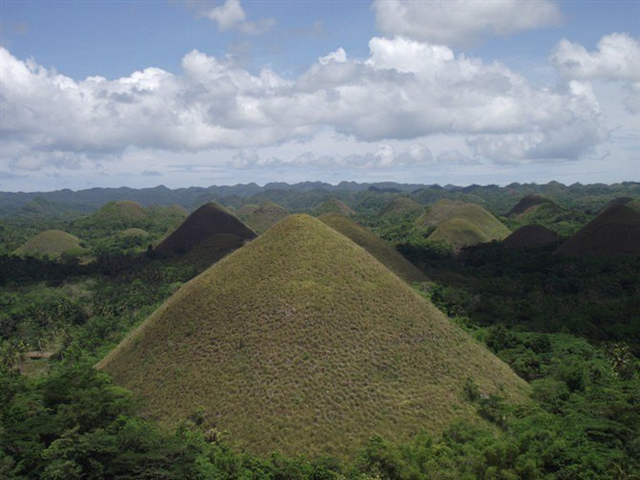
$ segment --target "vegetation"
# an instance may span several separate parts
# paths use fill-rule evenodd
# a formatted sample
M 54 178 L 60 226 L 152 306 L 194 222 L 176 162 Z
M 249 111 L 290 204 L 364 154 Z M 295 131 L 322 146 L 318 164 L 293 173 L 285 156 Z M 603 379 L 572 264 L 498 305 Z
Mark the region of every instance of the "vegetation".
M 314 214 L 319 215 L 326 213 L 338 213 L 344 215 L 354 215 L 355 213 L 350 207 L 343 202 L 335 198 L 331 198 L 314 207 Z
M 262 233 L 267 230 L 276 223 L 289 215 L 289 212 L 283 207 L 272 201 L 265 201 L 260 205 L 247 205 L 238 210 L 238 217 L 242 220 L 252 229 L 258 233 Z
M 424 208 L 413 199 L 405 197 L 396 197 L 380 212 L 379 217 L 384 218 L 396 218 L 417 217 L 423 212 Z

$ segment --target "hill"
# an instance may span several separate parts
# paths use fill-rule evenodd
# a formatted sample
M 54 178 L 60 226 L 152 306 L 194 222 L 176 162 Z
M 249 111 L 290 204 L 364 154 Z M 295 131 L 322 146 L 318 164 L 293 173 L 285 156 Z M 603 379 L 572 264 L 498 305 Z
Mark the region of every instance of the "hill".
M 108 222 L 133 222 L 147 219 L 148 214 L 142 206 L 136 202 L 125 200 L 120 201 L 109 202 L 92 215 L 94 220 Z
M 519 401 L 528 386 L 497 358 L 358 245 L 320 221 L 306 215 L 290 215 L 253 242 L 231 254 L 185 285 L 97 365 L 113 376 L 115 382 L 143 396 L 146 414 L 172 426 L 200 409 L 204 427 L 227 431 L 242 449 L 263 455 L 276 449 L 290 455 L 305 454 L 315 458 L 327 454 L 345 458 L 361 448 L 373 433 L 392 441 L 403 440 L 422 429 L 440 433 L 454 418 L 475 417 L 475 408 L 464 399 L 463 390 L 471 378 L 483 394 L 496 393 Z
M 156 246 L 154 251 L 163 254 L 179 254 L 186 253 L 205 240 L 213 241 L 209 237 L 220 235 L 233 235 L 242 241 L 256 238 L 256 233 L 249 228 L 220 205 L 210 202 L 200 207 L 190 215 L 169 235 Z
M 136 237 L 145 238 L 149 237 L 149 233 L 145 230 L 138 228 L 130 228 L 119 232 L 119 236 L 126 237 Z
M 264 201 L 258 206 L 243 206 L 238 212 L 238 217 L 246 223 L 251 228 L 258 233 L 262 233 L 291 213 L 288 210 L 273 201 Z
M 429 240 L 444 241 L 451 245 L 454 251 L 458 251 L 462 248 L 468 246 L 506 238 L 510 233 L 509 229 L 488 211 L 479 205 L 443 199 L 430 206 L 427 211 L 417 218 L 415 224 L 420 229 L 436 229 L 428 236 Z
M 560 237 L 554 232 L 543 226 L 537 225 L 527 225 L 520 228 L 503 240 L 502 244 L 516 248 L 528 248 L 548 245 L 559 241 Z
M 555 253 L 571 256 L 607 256 L 640 255 L 640 213 L 623 204 L 615 204 L 603 210 L 600 214 L 567 240 L 557 249 Z
M 519 201 L 515 206 L 511 208 L 507 214 L 507 216 L 515 216 L 523 214 L 532 208 L 540 205 L 547 204 L 551 204 L 555 203 L 548 198 L 542 195 L 534 193 L 526 196 Z
M 382 218 L 397 218 L 411 216 L 417 216 L 423 212 L 424 208 L 414 200 L 406 197 L 396 197 L 380 212 L 379 217 Z
M 320 216 L 319 219 L 332 228 L 350 239 L 354 242 L 362 247 L 380 262 L 401 278 L 409 282 L 418 282 L 427 280 L 425 275 L 416 267 L 390 245 L 367 229 L 346 217 L 342 215 L 334 213 L 328 213 Z
M 13 252 L 14 254 L 22 256 L 32 256 L 41 257 L 46 255 L 52 258 L 58 258 L 64 253 L 75 255 L 81 255 L 84 250 L 78 238 L 70 234 L 60 230 L 46 230 L 34 236 Z
M 343 202 L 335 198 L 331 198 L 315 206 L 313 210 L 315 215 L 320 215 L 326 213 L 337 213 L 348 216 L 355 215 L 355 211 L 354 211 L 348 206 Z

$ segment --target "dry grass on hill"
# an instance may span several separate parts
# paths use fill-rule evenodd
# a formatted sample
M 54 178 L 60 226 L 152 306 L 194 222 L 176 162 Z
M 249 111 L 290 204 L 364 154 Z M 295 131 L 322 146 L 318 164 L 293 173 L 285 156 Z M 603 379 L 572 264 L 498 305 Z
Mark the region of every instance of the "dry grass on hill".
M 142 395 L 147 415 L 173 425 L 202 408 L 205 426 L 228 431 L 238 446 L 261 455 L 278 449 L 288 455 L 304 454 L 315 457 L 327 454 L 345 458 L 360 449 L 371 435 L 379 434 L 392 441 L 403 441 L 422 429 L 438 434 L 455 418 L 477 418 L 473 407 L 463 399 L 463 387 L 470 377 L 484 393 L 498 393 L 512 400 L 523 399 L 528 386 L 494 355 L 447 319 L 443 314 L 358 245 L 320 221 L 305 215 L 290 215 L 254 241 L 225 258 L 181 288 L 97 366 L 111 374 L 117 383 Z
M 543 226 L 537 225 L 528 225 L 520 228 L 503 240 L 503 244 L 515 248 L 529 248 L 547 245 L 558 242 L 560 238 L 556 233 Z
M 382 210 L 379 215 L 380 218 L 397 218 L 411 216 L 413 215 L 418 216 L 424 211 L 424 207 L 423 207 L 415 201 L 406 197 L 397 197 Z
M 331 198 L 319 204 L 314 207 L 313 212 L 316 215 L 320 215 L 326 213 L 337 213 L 348 216 L 357 214 L 356 212 L 339 199 Z
M 13 252 L 17 255 L 24 256 L 33 256 L 40 257 L 47 256 L 51 258 L 58 258 L 64 253 L 75 255 L 80 255 L 84 253 L 84 249 L 80 244 L 80 239 L 70 234 L 60 230 L 46 230 L 34 236 Z

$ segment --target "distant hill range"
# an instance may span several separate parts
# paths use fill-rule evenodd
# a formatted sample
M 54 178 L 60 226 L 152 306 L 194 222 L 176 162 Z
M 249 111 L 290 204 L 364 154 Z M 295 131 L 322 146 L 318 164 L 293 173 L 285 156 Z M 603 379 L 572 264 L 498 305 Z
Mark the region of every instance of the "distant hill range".
M 131 200 L 145 207 L 155 204 L 164 206 L 179 205 L 191 211 L 212 200 L 237 207 L 250 203 L 258 204 L 263 200 L 272 200 L 290 211 L 310 210 L 316 205 L 332 197 L 355 206 L 361 199 L 371 195 L 409 196 L 423 206 L 444 198 L 452 199 L 481 204 L 493 212 L 507 212 L 510 207 L 505 207 L 505 199 L 512 199 L 511 207 L 528 194 L 539 194 L 561 205 L 573 206 L 578 199 L 585 199 L 598 210 L 616 197 L 640 198 L 640 182 L 626 182 L 610 185 L 601 184 L 583 185 L 578 183 L 568 186 L 555 181 L 542 185 L 513 183 L 504 187 L 493 185 L 447 186 L 420 184 L 404 184 L 391 182 L 369 183 L 344 182 L 334 185 L 322 182 L 305 182 L 294 184 L 277 182 L 260 186 L 254 183 L 225 186 L 195 187 L 172 189 L 162 186 L 138 189 L 128 188 L 94 188 L 76 191 L 67 189 L 50 192 L 0 192 L 0 215 L 25 214 L 59 214 L 71 212 L 91 213 L 109 202 Z M 246 202 L 254 197 L 258 200 Z

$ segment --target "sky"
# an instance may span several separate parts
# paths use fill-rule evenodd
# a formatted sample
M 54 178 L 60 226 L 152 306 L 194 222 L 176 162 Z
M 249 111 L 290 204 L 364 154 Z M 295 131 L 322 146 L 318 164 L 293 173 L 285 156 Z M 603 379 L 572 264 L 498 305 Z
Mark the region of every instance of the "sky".
M 0 0 L 0 189 L 4 191 L 43 191 L 100 187 L 204 186 L 256 182 L 342 181 L 504 185 L 513 182 L 611 183 L 640 180 L 640 1 L 473 0 L 276 1 L 265 0 L 181 1 L 22 1 Z

